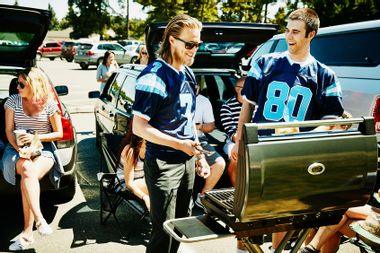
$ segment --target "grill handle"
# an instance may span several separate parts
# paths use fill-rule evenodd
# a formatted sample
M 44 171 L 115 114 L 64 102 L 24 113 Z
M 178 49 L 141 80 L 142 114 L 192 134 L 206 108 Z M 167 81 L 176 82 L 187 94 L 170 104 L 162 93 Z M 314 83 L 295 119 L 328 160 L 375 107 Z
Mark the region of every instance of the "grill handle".
M 340 118 L 335 119 L 317 120 L 302 121 L 286 122 L 264 123 L 244 123 L 243 138 L 248 143 L 257 143 L 259 134 L 258 133 L 259 130 L 264 130 L 280 128 L 290 128 L 299 127 L 303 128 L 310 127 L 327 126 L 342 125 L 346 125 L 359 124 L 358 129 L 357 129 L 361 134 L 366 135 L 376 135 L 374 117 L 362 117 L 360 118 L 350 118 L 346 119 Z

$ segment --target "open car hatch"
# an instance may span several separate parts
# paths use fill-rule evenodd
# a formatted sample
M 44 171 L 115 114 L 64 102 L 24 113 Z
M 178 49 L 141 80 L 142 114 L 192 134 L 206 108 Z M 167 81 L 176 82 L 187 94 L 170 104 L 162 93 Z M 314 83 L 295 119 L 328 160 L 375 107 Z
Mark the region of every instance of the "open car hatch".
M 49 11 L 17 6 L 4 5 L 0 5 L 0 65 L 5 66 L 29 67 L 34 65 L 34 61 L 38 47 L 41 45 L 47 33 L 50 22 L 51 15 Z
M 212 23 L 204 22 L 201 34 L 201 39 L 203 42 L 197 52 L 194 63 L 191 67 L 196 68 L 222 68 L 237 69 L 241 59 L 254 49 L 259 45 L 272 37 L 277 32 L 277 25 L 269 24 L 241 23 Z M 154 59 L 167 24 L 168 23 L 154 23 L 148 25 L 145 30 L 145 36 L 147 45 L 147 49 L 150 56 L 150 60 Z

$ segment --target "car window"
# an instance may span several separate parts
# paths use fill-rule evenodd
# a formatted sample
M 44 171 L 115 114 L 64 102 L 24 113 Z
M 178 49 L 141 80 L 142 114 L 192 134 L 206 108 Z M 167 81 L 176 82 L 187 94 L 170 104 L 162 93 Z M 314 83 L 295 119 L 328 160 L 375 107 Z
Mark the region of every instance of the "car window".
M 56 43 L 47 43 L 45 47 L 58 47 L 60 46 Z
M 287 50 L 288 49 L 287 44 L 285 39 L 281 39 L 279 40 L 278 40 L 274 50 L 274 52 L 283 52 Z
M 375 31 L 370 31 L 356 32 L 316 37 L 311 44 L 311 54 L 318 60 L 326 65 L 345 66 L 376 66 L 380 64 L 380 48 L 377 43 L 380 39 L 380 30 Z
M 111 46 L 113 46 L 113 50 L 120 51 L 124 51 L 124 48 L 119 45 L 115 44 L 113 45 Z
M 133 102 L 135 98 L 135 91 L 136 93 L 135 86 L 136 78 L 131 76 L 127 76 L 121 89 L 117 106 L 117 108 L 130 114 L 132 113 L 132 108 Z
M 87 50 L 91 49 L 93 45 L 91 44 L 85 44 L 81 43 L 79 46 L 79 49 L 83 50 Z
M 249 65 L 251 65 L 251 63 L 256 61 L 259 57 L 263 55 L 271 52 L 271 49 L 275 40 L 270 40 L 261 45 L 253 55 L 250 61 L 249 60 Z
M 103 44 L 99 44 L 97 48 L 97 49 L 101 50 L 105 50 L 106 48 L 107 47 Z
M 126 77 L 125 73 L 119 73 L 116 77 L 111 86 L 108 92 L 107 100 L 109 101 L 116 107 L 118 95 L 119 95 L 121 87 Z

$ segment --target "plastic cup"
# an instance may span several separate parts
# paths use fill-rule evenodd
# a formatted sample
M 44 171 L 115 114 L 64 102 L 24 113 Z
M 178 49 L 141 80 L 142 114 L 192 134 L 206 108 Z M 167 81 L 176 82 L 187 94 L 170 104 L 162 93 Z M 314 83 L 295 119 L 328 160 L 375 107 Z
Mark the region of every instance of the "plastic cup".
M 24 129 L 17 129 L 19 130 L 15 130 L 13 131 L 15 135 L 17 145 L 19 146 L 23 146 L 25 144 L 19 140 L 20 135 L 25 134 L 26 132 L 26 130 Z

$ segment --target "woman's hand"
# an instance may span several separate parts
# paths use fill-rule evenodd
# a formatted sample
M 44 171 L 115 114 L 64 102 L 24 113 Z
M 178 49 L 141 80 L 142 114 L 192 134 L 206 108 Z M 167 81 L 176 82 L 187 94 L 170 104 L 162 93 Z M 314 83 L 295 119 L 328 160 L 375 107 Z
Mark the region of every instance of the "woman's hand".
M 20 134 L 18 138 L 18 141 L 24 145 L 30 144 L 31 143 L 34 136 L 35 135 L 33 135 L 29 133 L 22 133 L 24 134 Z

